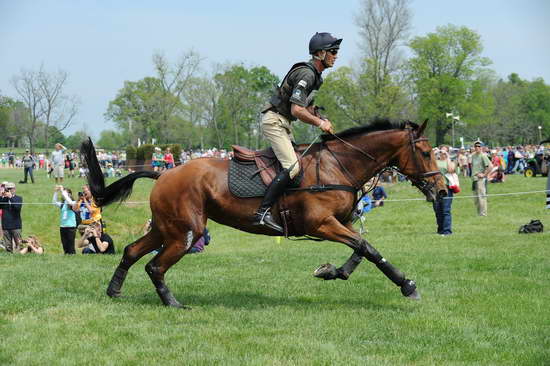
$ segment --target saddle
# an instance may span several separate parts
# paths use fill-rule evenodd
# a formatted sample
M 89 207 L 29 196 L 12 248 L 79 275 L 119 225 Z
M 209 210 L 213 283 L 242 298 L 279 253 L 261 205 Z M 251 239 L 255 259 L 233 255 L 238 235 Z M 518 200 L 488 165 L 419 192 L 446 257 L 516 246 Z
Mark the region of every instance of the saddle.
M 272 148 L 271 147 L 266 149 L 257 151 L 249 149 L 248 148 L 236 145 L 232 145 L 235 160 L 244 163 L 255 163 L 258 169 L 263 182 L 265 185 L 269 185 L 277 174 L 282 168 Z
M 234 156 L 230 163 L 228 181 L 230 190 L 235 196 L 243 198 L 258 197 L 264 197 L 266 189 L 275 177 L 282 169 L 282 167 L 275 154 L 272 148 L 257 151 L 236 145 L 232 145 Z M 303 174 L 302 170 L 293 180 L 290 185 L 292 187 L 299 187 Z M 298 151 L 294 150 L 298 158 L 299 160 Z

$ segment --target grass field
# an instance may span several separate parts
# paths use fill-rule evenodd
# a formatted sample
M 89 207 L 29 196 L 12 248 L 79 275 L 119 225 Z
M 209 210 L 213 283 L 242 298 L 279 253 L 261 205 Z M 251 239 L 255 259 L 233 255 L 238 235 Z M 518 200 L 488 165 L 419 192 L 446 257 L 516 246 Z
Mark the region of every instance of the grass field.
M 13 365 L 86 364 L 287 365 L 550 365 L 550 234 L 517 235 L 518 227 L 537 217 L 550 229 L 550 210 L 544 210 L 544 193 L 524 195 L 489 197 L 489 217 L 477 217 L 472 200 L 456 198 L 453 203 L 454 235 L 445 238 L 435 234 L 435 218 L 430 205 L 422 201 L 391 202 L 367 214 L 368 239 L 381 253 L 417 283 L 423 299 L 411 302 L 370 263 L 365 261 L 348 281 L 322 281 L 312 277 L 312 270 L 327 261 L 340 266 L 351 253 L 341 244 L 305 241 L 297 242 L 247 234 L 209 222 L 213 240 L 203 254 L 186 256 L 167 273 L 167 282 L 176 297 L 193 309 L 189 311 L 164 308 L 143 269 L 149 255 L 133 267 L 123 289 L 123 298 L 113 300 L 104 295 L 106 286 L 121 256 L 63 256 L 58 236 L 58 211 L 53 206 L 29 205 L 23 207 L 24 235 L 35 234 L 47 244 L 45 256 L 0 255 L 0 364 Z M 149 215 L 148 204 L 132 203 L 107 208 L 103 213 L 119 251 L 137 236 Z M 489 194 L 544 190 L 546 179 L 511 176 L 507 183 L 489 186 Z M 36 185 L 18 185 L 18 192 L 26 202 L 50 202 L 54 184 L 40 172 Z M 390 199 L 421 198 L 420 193 L 405 183 L 387 187 Z M 139 180 L 130 201 L 146 202 L 153 181 Z M 0 180 L 19 181 L 23 172 L 0 168 Z M 74 178 L 66 184 L 76 192 L 83 181 Z M 462 181 L 463 191 L 457 197 L 470 194 L 468 181 Z

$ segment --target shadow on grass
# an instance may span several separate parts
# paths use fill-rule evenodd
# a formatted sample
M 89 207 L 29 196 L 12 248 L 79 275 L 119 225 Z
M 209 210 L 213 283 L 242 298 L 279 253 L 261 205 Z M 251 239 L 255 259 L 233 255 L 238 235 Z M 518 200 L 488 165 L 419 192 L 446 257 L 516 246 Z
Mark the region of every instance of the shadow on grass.
M 181 294 L 173 292 L 174 296 L 183 304 L 192 308 L 213 307 L 222 307 L 238 309 L 261 309 L 281 307 L 292 307 L 298 310 L 313 307 L 317 308 L 322 307 L 324 310 L 363 309 L 393 311 L 414 311 L 414 307 L 407 306 L 407 302 L 412 301 L 402 297 L 398 292 L 394 295 L 402 298 L 403 304 L 387 303 L 364 297 L 362 298 L 350 298 L 318 296 L 319 297 L 293 296 L 286 296 L 268 295 L 256 292 L 243 290 L 244 291 L 219 292 L 209 295 L 205 295 L 193 293 Z M 138 305 L 163 306 L 161 301 L 152 288 L 151 293 L 123 296 L 112 301 L 126 305 L 133 304 Z

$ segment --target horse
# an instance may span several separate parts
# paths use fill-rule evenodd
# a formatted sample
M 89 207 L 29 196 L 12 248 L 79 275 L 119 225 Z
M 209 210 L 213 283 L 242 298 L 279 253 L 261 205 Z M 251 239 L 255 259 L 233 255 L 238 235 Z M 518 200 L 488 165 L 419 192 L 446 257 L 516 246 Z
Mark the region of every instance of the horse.
M 321 136 L 321 141 L 310 145 L 297 145 L 297 151 L 302 154 L 300 162 L 303 177 L 299 188 L 289 189 L 274 207 L 274 218 L 280 222 L 285 218 L 279 209 L 290 212 L 293 222 L 287 234 L 293 236 L 302 236 L 341 243 L 354 250 L 348 260 L 339 268 L 327 263 L 314 270 L 314 276 L 327 280 L 347 280 L 364 258 L 371 262 L 400 289 L 403 296 L 419 300 L 420 295 L 413 280 L 406 278 L 404 274 L 387 260 L 352 227 L 352 214 L 360 189 L 374 176 L 390 166 L 397 169 L 431 201 L 447 194 L 446 187 L 435 162 L 435 158 L 427 138 L 423 136 L 427 120 L 421 126 L 409 121 L 399 123 L 386 120 L 377 120 L 370 124 L 351 128 L 335 134 Z M 252 225 L 252 217 L 262 198 L 237 198 L 229 191 L 228 180 L 229 160 L 214 158 L 195 159 L 162 173 L 147 171 L 134 172 L 106 186 L 92 141 L 90 137 L 81 144 L 81 152 L 88 166 L 87 180 L 96 204 L 101 207 L 127 199 L 131 193 L 134 182 L 142 177 L 158 180 L 150 194 L 150 205 L 152 216 L 151 231 L 125 247 L 122 258 L 111 279 L 106 292 L 108 296 L 115 298 L 121 296 L 121 289 L 130 267 L 146 254 L 158 249 L 157 254 L 146 264 L 145 268 L 163 304 L 170 307 L 185 308 L 173 295 L 163 279 L 168 269 L 182 258 L 203 234 L 208 219 L 249 233 L 276 236 L 281 234 L 267 227 Z

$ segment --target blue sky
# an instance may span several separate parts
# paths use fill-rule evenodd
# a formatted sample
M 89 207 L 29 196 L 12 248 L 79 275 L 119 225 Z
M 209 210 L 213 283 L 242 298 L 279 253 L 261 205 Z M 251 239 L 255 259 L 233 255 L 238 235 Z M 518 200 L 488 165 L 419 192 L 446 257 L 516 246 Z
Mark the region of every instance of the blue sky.
M 42 62 L 47 71 L 66 70 L 69 74 L 68 92 L 79 96 L 82 102 L 77 120 L 68 133 L 84 128 L 96 137 L 102 129 L 114 127 L 102 117 L 109 103 L 126 80 L 137 80 L 154 73 L 150 56 L 156 51 L 162 51 L 172 62 L 184 52 L 192 48 L 205 58 L 204 71 L 208 72 L 215 63 L 240 62 L 250 66 L 263 65 L 282 77 L 293 62 L 307 59 L 307 42 L 316 31 L 328 31 L 344 39 L 337 66 L 349 64 L 358 58 L 358 30 L 352 18 L 359 10 L 359 0 L 318 1 L 184 1 L 92 1 L 0 0 L 0 94 L 16 97 L 9 80 L 23 69 L 38 69 Z M 492 67 L 502 78 L 513 72 L 528 80 L 541 76 L 550 84 L 550 50 L 548 38 L 550 34 L 550 0 L 468 0 L 456 1 L 416 0 L 411 3 L 413 18 L 412 37 L 435 31 L 437 26 L 449 24 L 469 27 L 481 35 L 484 48 L 483 55 L 493 60 Z

